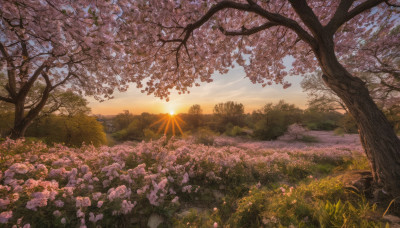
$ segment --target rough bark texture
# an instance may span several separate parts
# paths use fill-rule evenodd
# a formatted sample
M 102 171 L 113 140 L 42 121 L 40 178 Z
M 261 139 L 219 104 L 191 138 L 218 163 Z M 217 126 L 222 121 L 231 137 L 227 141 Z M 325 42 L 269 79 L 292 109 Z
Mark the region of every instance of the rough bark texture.
M 46 83 L 46 87 L 43 92 L 39 102 L 34 108 L 30 109 L 28 113 L 25 116 L 25 101 L 28 93 L 23 90 L 20 91 L 18 96 L 14 102 L 15 109 L 14 120 L 14 125 L 11 131 L 10 138 L 15 139 L 19 138 L 24 137 L 26 131 L 29 126 L 38 115 L 45 105 L 51 92 L 54 87 L 52 87 L 50 81 L 46 75 L 45 77 Z
M 395 197 L 400 196 L 400 141 L 384 114 L 376 105 L 369 94 L 364 82 L 360 79 L 351 75 L 338 61 L 333 51 L 333 41 L 328 39 L 320 41 L 321 44 L 315 52 L 316 52 L 322 67 L 324 74 L 323 78 L 326 83 L 345 103 L 350 113 L 356 121 L 359 128 L 360 139 L 370 163 L 374 181 L 377 187 L 382 188 L 383 192 Z

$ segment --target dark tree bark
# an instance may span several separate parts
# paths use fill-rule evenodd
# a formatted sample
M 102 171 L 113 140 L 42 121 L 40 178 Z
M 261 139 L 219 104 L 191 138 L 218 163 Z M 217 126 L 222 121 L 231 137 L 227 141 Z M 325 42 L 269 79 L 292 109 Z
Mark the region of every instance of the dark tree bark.
M 400 196 L 400 141 L 389 122 L 383 113 L 377 106 L 369 94 L 364 82 L 360 79 L 351 75 L 338 61 L 334 53 L 333 46 L 333 40 L 326 38 L 320 41 L 318 48 L 315 52 L 321 65 L 324 74 L 323 78 L 326 84 L 341 98 L 356 121 L 359 129 L 360 139 L 369 161 L 376 187 L 382 188 L 383 192 L 394 197 Z
M 15 108 L 14 121 L 14 125 L 11 131 L 10 138 L 15 139 L 19 138 L 24 137 L 26 130 L 36 117 L 38 117 L 40 112 L 45 105 L 49 97 L 51 91 L 54 89 L 48 76 L 44 71 L 41 75 L 42 75 L 46 82 L 46 86 L 38 103 L 38 104 L 29 110 L 29 111 L 25 116 L 25 101 L 29 92 L 22 89 L 18 94 L 12 103 L 14 104 Z

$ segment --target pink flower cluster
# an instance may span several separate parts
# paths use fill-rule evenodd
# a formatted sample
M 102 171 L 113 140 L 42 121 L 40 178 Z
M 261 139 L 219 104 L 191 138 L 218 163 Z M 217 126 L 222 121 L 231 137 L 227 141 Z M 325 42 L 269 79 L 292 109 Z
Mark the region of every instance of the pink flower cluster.
M 239 142 L 234 146 L 207 146 L 194 144 L 191 140 L 178 140 L 172 139 L 166 142 L 164 137 L 157 141 L 139 143 L 135 146 L 123 145 L 95 148 L 90 146 L 74 149 L 58 145 L 47 147 L 40 143 L 33 144 L 31 148 L 25 148 L 21 140 L 13 141 L 8 139 L 0 145 L 0 154 L 7 154 L 13 151 L 25 151 L 15 155 L 6 155 L 0 169 L 4 171 L 0 174 L 0 223 L 17 224 L 17 219 L 12 214 L 18 214 L 24 208 L 16 208 L 12 205 L 21 205 L 33 212 L 21 218 L 25 224 L 32 224 L 31 219 L 35 216 L 40 216 L 39 211 L 47 210 L 57 218 L 60 223 L 70 226 L 87 226 L 89 222 L 99 224 L 103 221 L 104 216 L 119 216 L 123 215 L 138 216 L 139 211 L 147 207 L 164 207 L 170 205 L 176 205 L 183 195 L 194 194 L 207 188 L 207 183 L 220 183 L 231 175 L 249 175 L 250 171 L 247 167 L 263 167 L 259 175 L 268 175 L 268 172 L 276 172 L 278 168 L 277 163 L 289 166 L 306 166 L 315 158 L 341 159 L 362 154 L 358 146 L 352 146 L 337 144 L 329 146 L 322 146 L 295 148 L 290 146 L 277 148 L 269 147 L 257 142 Z M 70 221 L 77 221 L 77 217 L 80 224 L 69 224 Z M 202 184 L 193 182 L 202 179 Z M 69 212 L 74 211 L 72 219 Z

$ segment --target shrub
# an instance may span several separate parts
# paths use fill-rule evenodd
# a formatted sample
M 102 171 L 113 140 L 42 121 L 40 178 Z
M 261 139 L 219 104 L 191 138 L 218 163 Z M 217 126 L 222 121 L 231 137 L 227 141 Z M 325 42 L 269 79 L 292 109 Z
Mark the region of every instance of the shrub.
M 271 103 L 265 105 L 263 109 L 257 112 L 253 113 L 254 118 L 258 119 L 256 122 L 254 132 L 254 136 L 259 139 L 269 140 L 278 138 L 278 137 L 283 135 L 287 130 L 289 125 L 294 124 L 292 123 L 300 122 L 302 114 L 302 111 L 294 105 L 286 103 L 282 100 L 274 105 Z
M 244 135 L 246 134 L 241 127 L 237 126 L 233 126 L 233 127 L 229 129 L 224 133 L 228 136 L 233 136 L 233 137 L 237 136 Z
M 358 128 L 356 123 L 353 117 L 349 114 L 345 114 L 340 120 L 339 122 L 339 126 L 347 133 L 358 133 Z
M 334 130 L 334 134 L 340 136 L 344 136 L 345 132 L 345 130 L 343 128 L 339 127 Z
M 300 141 L 308 143 L 315 143 L 319 142 L 319 139 L 317 137 L 308 135 L 304 135 L 298 140 Z
M 159 135 L 150 129 L 146 128 L 144 131 L 144 139 L 147 141 L 152 139 L 156 139 L 160 138 L 160 135 Z
M 212 145 L 214 144 L 214 140 L 215 140 L 216 133 L 210 130 L 211 129 L 204 128 L 202 128 L 198 130 L 194 136 L 195 140 L 194 140 L 196 144 Z
M 305 134 L 307 130 L 298 124 L 293 124 L 289 126 L 287 131 L 286 134 L 287 135 L 295 140 L 298 140 L 304 137 L 304 133 Z
M 82 145 L 82 143 L 88 144 L 92 144 L 96 146 L 103 145 L 107 143 L 106 135 L 104 131 L 103 127 L 101 123 L 97 121 L 95 117 L 88 116 L 84 114 L 79 114 L 72 116 L 61 116 L 51 115 L 45 118 L 35 122 L 27 129 L 26 136 L 29 137 L 35 137 L 43 139 L 45 142 L 50 144 L 55 143 L 64 143 L 69 146 L 77 147 Z

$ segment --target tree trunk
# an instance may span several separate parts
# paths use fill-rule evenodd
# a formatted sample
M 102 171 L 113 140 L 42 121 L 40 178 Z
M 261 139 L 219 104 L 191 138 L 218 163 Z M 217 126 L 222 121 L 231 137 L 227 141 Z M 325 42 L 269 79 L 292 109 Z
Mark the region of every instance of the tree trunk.
M 15 106 L 14 121 L 14 125 L 12 130 L 11 131 L 10 137 L 11 139 L 15 139 L 19 138 L 24 137 L 26 129 L 27 129 L 28 125 L 24 120 L 25 113 L 24 112 L 24 107 L 25 99 L 23 98 L 21 98 L 17 100 L 14 105 Z
M 356 121 L 358 126 L 361 142 L 365 151 L 371 167 L 374 180 L 376 187 L 382 188 L 383 192 L 393 197 L 400 196 L 400 141 L 389 122 L 383 113 L 377 106 L 372 99 L 367 88 L 362 80 L 351 75 L 338 61 L 333 50 L 333 45 L 320 46 L 318 52 L 318 57 L 324 74 L 323 78 L 325 82 L 343 101 L 346 105 L 350 113 Z
M 51 86 L 49 82 L 47 82 L 47 85 L 43 93 L 40 101 L 35 107 L 30 109 L 28 113 L 25 116 L 25 100 L 27 95 L 27 91 L 26 93 L 20 93 L 19 97 L 16 100 L 14 104 L 15 108 L 15 116 L 13 129 L 11 131 L 10 138 L 13 139 L 24 137 L 26 131 L 29 126 L 38 115 L 43 108 L 47 101 L 51 90 Z

